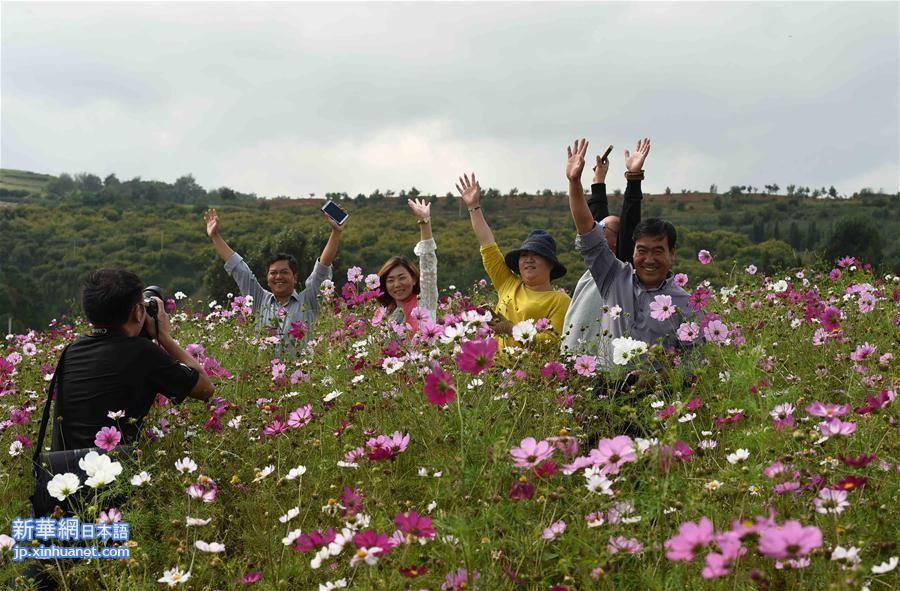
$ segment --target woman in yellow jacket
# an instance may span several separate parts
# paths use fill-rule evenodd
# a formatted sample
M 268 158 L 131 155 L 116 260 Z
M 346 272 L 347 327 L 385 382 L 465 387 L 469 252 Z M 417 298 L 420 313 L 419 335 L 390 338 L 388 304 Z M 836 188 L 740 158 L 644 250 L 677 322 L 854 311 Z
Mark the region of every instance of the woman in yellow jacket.
M 474 174 L 461 176 L 456 187 L 468 209 L 473 230 L 480 244 L 480 250 L 484 267 L 498 295 L 495 320 L 492 325 L 501 347 L 518 345 L 512 337 L 512 327 L 519 322 L 529 319 L 536 321 L 546 317 L 552 325 L 546 330 L 539 333 L 535 339 L 542 346 L 558 346 L 564 323 L 564 318 L 571 300 L 567 294 L 552 287 L 550 282 L 565 275 L 566 269 L 558 260 L 555 240 L 544 230 L 533 230 L 518 249 L 502 254 L 485 219 L 480 205 L 481 189 Z

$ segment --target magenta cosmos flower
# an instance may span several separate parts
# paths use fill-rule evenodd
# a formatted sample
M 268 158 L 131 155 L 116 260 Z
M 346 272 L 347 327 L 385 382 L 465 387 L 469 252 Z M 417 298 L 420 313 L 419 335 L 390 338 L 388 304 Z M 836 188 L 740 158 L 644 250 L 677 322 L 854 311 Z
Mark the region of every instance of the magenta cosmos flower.
M 698 259 L 703 265 L 707 265 L 713 262 L 713 258 L 708 250 L 703 249 L 698 252 Z
M 713 524 L 708 518 L 704 517 L 697 523 L 688 521 L 682 524 L 679 529 L 679 533 L 666 541 L 664 545 L 667 549 L 666 556 L 669 560 L 693 560 L 696 554 L 711 543 L 713 539 Z
M 538 443 L 533 437 L 529 437 L 522 440 L 519 446 L 511 449 L 510 454 L 514 460 L 516 467 L 525 468 L 531 468 L 550 458 L 553 454 L 554 448 L 549 442 L 542 440 Z
M 95 435 L 95 445 L 107 451 L 112 451 L 119 443 L 122 437 L 121 433 L 114 427 L 104 427 Z
M 822 546 L 822 534 L 818 527 L 812 526 L 805 527 L 799 522 L 795 520 L 790 520 L 781 525 L 770 528 L 762 532 L 759 541 L 759 551 L 765 556 L 776 559 L 798 558 L 805 555 L 813 550 Z
M 870 355 L 876 352 L 877 347 L 867 342 L 862 343 L 864 344 L 858 346 L 853 353 L 850 354 L 850 359 L 854 361 L 861 361 L 865 359 Z
M 432 366 L 432 370 L 426 375 L 424 391 L 429 402 L 438 406 L 442 406 L 451 402 L 456 398 L 456 392 L 454 388 L 452 374 L 444 370 L 436 363 Z
M 411 541 L 420 538 L 435 538 L 436 532 L 432 525 L 432 518 L 420 515 L 415 511 L 410 511 L 406 513 L 398 513 L 395 517 L 395 522 L 399 528 Z
M 491 338 L 480 340 L 468 340 L 461 343 L 459 352 L 456 356 L 456 363 L 459 370 L 474 375 L 476 375 L 492 367 L 498 345 L 496 340 Z

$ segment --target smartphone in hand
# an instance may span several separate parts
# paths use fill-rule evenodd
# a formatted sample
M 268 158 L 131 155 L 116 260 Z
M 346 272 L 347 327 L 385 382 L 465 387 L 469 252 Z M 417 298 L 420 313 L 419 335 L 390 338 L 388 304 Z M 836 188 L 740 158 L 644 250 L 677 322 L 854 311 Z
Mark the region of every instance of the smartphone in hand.
M 333 201 L 329 200 L 322 206 L 321 210 L 339 225 L 343 225 L 349 217 L 349 213 L 339 206 Z

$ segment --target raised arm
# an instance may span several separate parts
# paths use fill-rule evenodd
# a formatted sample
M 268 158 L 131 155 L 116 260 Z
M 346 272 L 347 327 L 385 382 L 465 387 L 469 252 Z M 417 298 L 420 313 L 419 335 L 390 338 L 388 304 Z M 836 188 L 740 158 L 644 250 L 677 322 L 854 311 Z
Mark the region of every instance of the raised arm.
M 319 258 L 320 265 L 330 267 L 336 256 L 343 230 L 343 226 L 339 225 L 330 217 L 324 214 L 331 228 L 331 233 L 327 242 Z
M 218 214 L 213 207 L 206 212 L 205 217 L 207 232 L 212 241 L 216 251 L 222 260 L 227 262 L 234 252 L 228 245 L 221 236 L 219 232 Z
M 456 187 L 460 194 L 461 198 L 466 205 L 468 209 L 473 230 L 481 246 L 484 246 L 495 242 L 493 234 L 484 217 L 480 203 L 481 191 L 480 185 L 477 181 L 473 172 L 470 179 L 469 175 L 465 175 L 460 177 Z
M 594 219 L 584 197 L 583 189 L 581 185 L 581 176 L 585 163 L 584 158 L 588 145 L 587 140 L 583 138 L 579 140 L 575 139 L 574 146 L 567 147 L 568 159 L 566 169 L 566 175 L 569 180 L 569 200 L 570 208 L 576 228 L 577 234 L 582 235 L 587 234 L 594 226 Z
M 609 216 L 608 196 L 607 196 L 605 180 L 609 167 L 609 160 L 596 155 L 596 163 L 593 169 L 594 173 L 591 188 L 591 196 L 588 200 L 588 205 L 594 219 L 598 222 Z
M 633 232 L 641 220 L 642 195 L 641 184 L 644 174 L 643 168 L 644 162 L 650 150 L 650 141 L 648 137 L 638 141 L 635 152 L 625 150 L 627 183 L 621 215 L 617 245 L 617 258 L 626 262 L 633 262 L 633 255 L 634 247 Z
M 419 305 L 429 311 L 432 316 L 432 320 L 436 320 L 436 315 L 438 298 L 437 281 L 437 268 L 436 245 L 432 234 L 430 208 L 431 204 L 421 199 L 415 200 L 409 199 L 408 205 L 416 217 L 420 231 L 420 241 L 413 250 L 419 259 L 420 281 Z

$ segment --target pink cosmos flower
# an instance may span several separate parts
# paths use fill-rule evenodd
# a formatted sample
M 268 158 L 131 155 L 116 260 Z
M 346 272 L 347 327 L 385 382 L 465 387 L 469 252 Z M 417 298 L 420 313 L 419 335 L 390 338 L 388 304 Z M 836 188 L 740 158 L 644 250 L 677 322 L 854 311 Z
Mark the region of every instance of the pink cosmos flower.
M 217 493 L 217 486 L 215 481 L 211 478 L 204 475 L 200 475 L 196 483 L 191 484 L 185 491 L 193 498 L 200 500 L 205 503 L 214 503 Z
M 466 569 L 461 567 L 456 571 L 452 571 L 446 575 L 445 581 L 441 587 L 441 591 L 461 591 L 465 590 L 476 591 L 480 589 L 474 584 L 480 577 L 480 573 L 476 570 L 469 574 Z
M 476 375 L 492 367 L 494 359 L 498 346 L 497 341 L 491 338 L 480 340 L 466 340 L 461 343 L 459 352 L 456 356 L 457 367 L 464 372 Z
M 842 416 L 848 413 L 850 409 L 850 405 L 839 405 L 831 403 L 824 404 L 819 401 L 815 401 L 805 408 L 805 409 L 808 414 L 821 417 L 833 417 Z
M 698 324 L 694 322 L 684 322 L 679 327 L 677 331 L 677 336 L 680 341 L 685 342 L 692 342 L 697 339 L 700 333 L 700 329 Z
M 418 538 L 435 538 L 436 532 L 432 525 L 432 519 L 427 516 L 423 516 L 414 511 L 410 511 L 406 513 L 398 513 L 395 517 L 395 521 L 400 531 L 407 535 L 408 539 L 414 540 Z
M 707 555 L 705 561 L 705 566 L 701 574 L 705 579 L 717 578 L 731 573 L 731 564 L 739 557 L 748 551 L 741 544 L 739 536 L 732 532 L 726 532 L 716 535 L 716 542 L 721 552 L 712 552 Z
M 674 280 L 675 284 L 681 287 L 685 287 L 689 282 L 689 276 L 683 273 L 679 273 L 674 276 Z
M 362 268 L 358 266 L 354 266 L 349 268 L 347 272 L 347 281 L 351 283 L 355 283 L 361 281 L 363 278 Z
M 676 312 L 676 308 L 672 303 L 672 298 L 668 295 L 657 295 L 649 307 L 651 311 L 651 318 L 652 318 L 658 321 L 663 321 L 669 318 Z
M 396 431 L 390 437 L 383 435 L 370 439 L 365 443 L 368 450 L 367 457 L 373 461 L 392 458 L 406 450 L 410 439 L 410 435 Z
M 822 514 L 832 513 L 837 514 L 843 512 L 844 509 L 849 506 L 848 497 L 848 492 L 844 490 L 832 489 L 826 488 L 819 491 L 817 498 L 814 499 L 815 511 Z
M 877 348 L 876 346 L 866 342 L 858 346 L 854 352 L 850 354 L 850 359 L 854 361 L 861 361 L 865 359 L 870 355 L 876 352 Z
M 548 442 L 542 439 L 539 443 L 534 437 L 529 437 L 522 440 L 518 447 L 514 447 L 510 450 L 510 454 L 515 461 L 514 463 L 516 467 L 525 468 L 531 468 L 552 457 L 554 447 Z
M 621 552 L 632 554 L 637 554 L 643 552 L 644 546 L 635 538 L 626 538 L 622 536 L 609 537 L 607 549 L 610 554 L 615 554 Z
M 845 435 L 849 435 L 855 432 L 857 427 L 856 423 L 842 421 L 838 418 L 834 418 L 829 421 L 826 421 L 819 424 L 820 431 L 826 436 Z
M 426 396 L 429 402 L 438 406 L 443 406 L 453 401 L 456 397 L 456 392 L 454 388 L 452 374 L 442 369 L 438 363 L 432 365 L 432 370 L 426 375 L 424 388 Z
M 576 358 L 574 364 L 574 368 L 577 374 L 586 377 L 592 376 L 596 369 L 597 361 L 595 357 L 590 355 L 583 355 Z
M 711 255 L 708 250 L 703 249 L 698 252 L 698 259 L 703 265 L 707 265 L 713 262 L 713 259 Z
M 544 529 L 542 534 L 542 538 L 549 541 L 554 539 L 565 531 L 567 526 L 566 522 L 562 520 L 553 523 L 548 527 Z
M 312 419 L 312 404 L 306 404 L 299 407 L 289 414 L 287 426 L 291 428 L 300 428 L 310 423 Z
M 123 517 L 122 513 L 118 509 L 114 508 L 110 508 L 109 510 L 105 511 L 101 511 L 98 519 L 98 523 L 106 523 L 110 524 L 112 523 L 121 522 Z
M 276 419 L 264 427 L 262 434 L 266 437 L 272 437 L 283 434 L 287 430 L 288 426 L 285 422 L 279 419 Z
M 665 542 L 664 546 L 668 549 L 666 553 L 667 558 L 674 561 L 681 560 L 693 560 L 696 554 L 711 543 L 713 539 L 713 524 L 708 518 L 704 517 L 696 523 L 688 521 L 679 526 L 679 533 Z
M 633 440 L 627 436 L 621 435 L 611 439 L 602 439 L 599 441 L 596 449 L 591 451 L 590 456 L 594 461 L 596 465 L 602 465 L 601 473 L 605 475 L 616 474 L 619 472 L 619 468 L 626 463 L 636 461 L 637 457 L 634 450 L 633 444 Z
M 865 313 L 872 312 L 870 311 L 874 310 L 877 303 L 877 299 L 873 293 L 869 292 L 864 292 L 860 294 L 858 301 L 858 305 L 860 312 Z
M 709 322 L 703 330 L 703 334 L 707 341 L 718 343 L 723 342 L 727 339 L 729 332 L 727 325 L 717 319 L 716 319 Z
M 813 550 L 822 546 L 822 534 L 818 527 L 813 526 L 803 527 L 798 520 L 790 520 L 779 526 L 772 527 L 762 532 L 759 541 L 759 551 L 764 555 L 771 558 L 780 559 L 794 558 L 804 556 Z
M 95 435 L 95 445 L 107 451 L 112 451 L 118 445 L 123 435 L 114 427 L 104 427 Z

